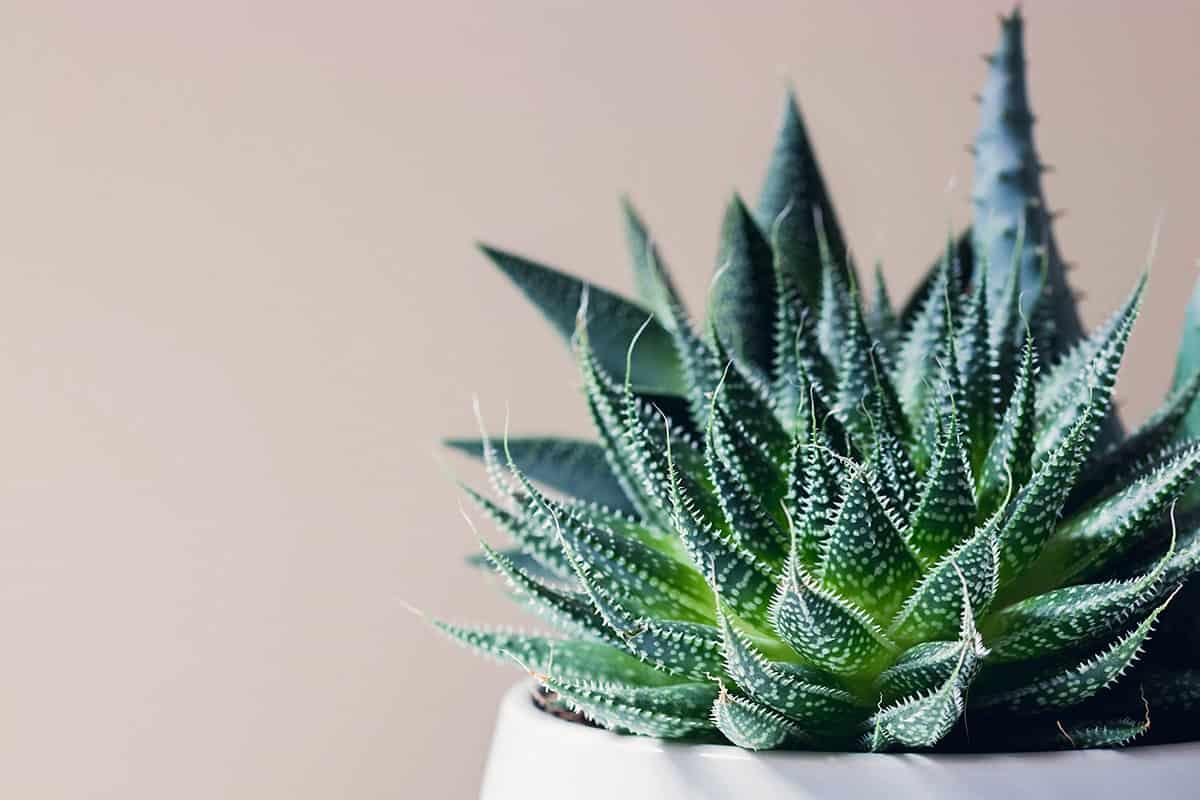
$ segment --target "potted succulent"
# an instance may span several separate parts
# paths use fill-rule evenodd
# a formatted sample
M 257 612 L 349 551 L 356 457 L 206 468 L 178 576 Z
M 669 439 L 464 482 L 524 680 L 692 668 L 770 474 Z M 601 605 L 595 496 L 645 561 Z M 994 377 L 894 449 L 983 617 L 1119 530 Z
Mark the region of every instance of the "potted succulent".
M 627 205 L 628 234 L 639 303 L 514 255 L 484 248 L 574 348 L 597 441 L 510 437 L 449 442 L 484 459 L 497 499 L 468 488 L 471 499 L 513 542 L 506 550 L 484 544 L 480 562 L 505 576 L 513 594 L 564 633 L 549 637 L 436 622 L 450 637 L 531 674 L 504 699 L 483 792 L 486 798 L 738 796 L 991 798 L 1021 790 L 1029 797 L 1121 797 L 1153 785 L 1166 796 L 1189 796 L 1200 773 L 1200 752 L 1187 717 L 1200 696 L 1196 603 L 1185 583 L 1200 566 L 1200 521 L 1185 497 L 1200 475 L 1200 425 L 1188 417 L 1200 385 L 1186 337 L 1174 389 L 1141 428 L 1126 436 L 1112 409 L 1112 386 L 1143 297 L 1145 274 L 1105 324 L 1084 336 L 1045 209 L 1025 85 L 1021 16 L 1006 17 L 981 98 L 982 124 L 975 145 L 974 227 L 949 242 L 910 301 L 894 311 L 880 275 L 869 293 L 850 257 L 797 109 L 790 97 L 760 202 L 753 211 L 735 197 L 724 220 L 721 251 L 704 324 L 690 320 L 645 226 Z

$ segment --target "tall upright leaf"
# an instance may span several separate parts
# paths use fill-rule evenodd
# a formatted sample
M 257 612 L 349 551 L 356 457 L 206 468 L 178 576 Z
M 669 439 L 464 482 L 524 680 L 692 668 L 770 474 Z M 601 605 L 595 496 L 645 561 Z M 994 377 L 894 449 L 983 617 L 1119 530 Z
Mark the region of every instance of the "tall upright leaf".
M 735 358 L 743 368 L 765 378 L 771 376 L 774 341 L 770 323 L 775 317 L 777 303 L 773 256 L 768 241 L 739 197 L 735 195 L 727 209 L 722 227 L 720 250 L 709 299 L 709 313 L 717 335 L 732 351 Z
M 845 252 L 846 244 L 794 95 L 790 90 L 786 99 L 784 113 L 755 216 L 763 232 L 768 232 L 778 224 L 776 247 L 786 255 L 787 270 L 809 304 L 814 306 L 820 299 L 821 265 L 817 233 L 813 223 L 814 211 L 819 211 L 830 247 L 839 256 Z
M 648 313 L 645 309 L 611 292 L 587 283 L 565 273 L 504 251 L 481 244 L 482 250 L 528 298 L 566 341 L 570 342 L 575 332 L 578 312 L 586 289 L 589 314 L 604 320 L 604 325 L 596 327 L 593 344 L 597 358 L 611 374 L 623 374 L 626 350 L 633 336 L 646 320 Z M 653 323 L 646 332 L 633 373 L 634 384 L 642 391 L 681 395 L 687 391 L 682 368 L 670 335 L 659 323 Z
M 1082 327 L 1050 226 L 1048 207 L 1041 185 L 1043 167 L 1036 152 L 1033 136 L 1034 117 L 1030 107 L 1026 80 L 1023 23 L 1019 8 L 1001 19 L 1001 36 L 996 49 L 988 58 L 988 76 L 980 97 L 980 125 L 975 141 L 974 229 L 975 247 L 990 269 L 992 291 L 1000 292 L 1005 286 L 1020 228 L 1024 228 L 1025 248 L 1015 268 L 1019 270 L 1024 309 L 1028 317 L 1043 286 L 1038 253 L 1044 248 L 1050 258 L 1045 285 L 1048 310 L 1053 320 L 1056 352 L 1081 337 Z

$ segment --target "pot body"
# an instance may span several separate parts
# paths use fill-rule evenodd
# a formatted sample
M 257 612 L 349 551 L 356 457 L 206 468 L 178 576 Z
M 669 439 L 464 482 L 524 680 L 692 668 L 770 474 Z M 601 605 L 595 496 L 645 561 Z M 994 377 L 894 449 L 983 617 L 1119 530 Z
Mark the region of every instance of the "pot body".
M 1200 743 L 1113 750 L 1092 750 L 1021 754 L 945 755 L 776 752 L 753 753 L 730 746 L 673 744 L 640 737 L 624 736 L 558 719 L 534 707 L 527 682 L 510 688 L 502 703 L 481 790 L 481 800 L 670 800 L 684 798 L 777 800 L 862 800 L 919 798 L 923 800 L 1136 800 L 1141 797 L 1182 798 L 1200 797 Z

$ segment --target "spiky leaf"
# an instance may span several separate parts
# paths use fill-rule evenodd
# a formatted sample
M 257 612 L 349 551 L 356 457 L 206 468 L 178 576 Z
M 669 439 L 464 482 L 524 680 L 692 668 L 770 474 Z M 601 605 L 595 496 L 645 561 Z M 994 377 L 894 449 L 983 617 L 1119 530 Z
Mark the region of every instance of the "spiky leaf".
M 1056 338 L 1067 345 L 1079 337 L 1082 327 L 1052 235 L 1046 201 L 1041 188 L 1042 166 L 1037 157 L 1033 139 L 1033 121 L 1026 85 L 1022 19 L 1018 9 L 1002 19 L 1000 43 L 989 58 L 988 78 L 981 94 L 979 131 L 975 139 L 974 234 L 976 249 L 992 272 L 990 284 L 998 289 L 1005 286 L 1009 268 L 1019 271 L 1027 318 L 1044 284 L 1038 251 L 1044 248 L 1050 255 L 1045 289 Z M 1017 233 L 1023 227 L 1026 242 L 1019 261 L 1013 265 Z
M 624 652 L 609 645 L 581 640 L 558 639 L 542 636 L 456 625 L 435 620 L 434 625 L 451 637 L 493 658 L 514 661 L 527 670 L 543 674 L 551 672 L 559 678 L 579 682 L 611 682 L 651 687 L 680 683 L 679 679 L 651 668 Z
M 626 198 L 622 201 L 627 243 L 633 269 L 635 288 L 640 299 L 667 329 L 674 325 L 678 314 L 683 308 L 682 301 L 654 242 L 645 225 L 630 201 Z
M 711 716 L 714 724 L 729 741 L 741 748 L 751 750 L 764 750 L 776 748 L 797 733 L 796 726 L 779 713 L 753 700 L 722 689 L 713 704 Z
M 777 712 L 796 722 L 801 728 L 811 731 L 826 731 L 833 727 L 843 725 L 861 715 L 861 706 L 853 695 L 846 691 L 807 681 L 799 676 L 777 668 L 758 650 L 745 633 L 735 628 L 728 615 L 718 612 L 718 626 L 721 630 L 727 674 L 750 696 Z
M 931 467 L 910 525 L 909 542 L 923 561 L 932 562 L 960 543 L 972 532 L 977 514 L 973 483 L 967 452 L 959 432 L 957 416 L 952 414 L 943 427 Z
M 516 437 L 508 439 L 508 445 L 516 462 L 530 478 L 542 484 L 575 496 L 586 497 L 599 504 L 617 511 L 635 513 L 608 464 L 603 448 L 598 443 L 558 437 Z M 485 445 L 482 439 L 450 439 L 443 442 L 448 446 L 479 459 L 484 459 Z
M 1004 503 L 1006 499 L 1021 489 L 1032 478 L 1035 435 L 1035 352 L 1031 341 L 1027 340 L 1010 399 L 983 464 L 979 482 L 979 511 L 984 514 L 991 514 Z
M 774 319 L 777 302 L 773 258 L 768 242 L 740 198 L 735 195 L 727 210 L 722 228 L 720 254 L 710 296 L 710 314 L 718 335 L 732 350 L 735 357 L 743 367 L 764 376 L 770 376 L 774 345 L 770 325 L 763 322 Z
M 882 631 L 863 609 L 827 590 L 820 588 L 813 579 L 793 565 L 772 605 L 771 618 L 774 631 L 808 663 L 836 674 L 851 674 L 868 673 L 888 658 L 895 648 Z
M 597 328 L 593 344 L 597 357 L 610 373 L 623 374 L 626 351 L 633 336 L 646 320 L 648 311 L 622 297 L 557 270 L 488 246 L 482 246 L 482 250 L 513 282 L 539 310 L 564 339 L 570 341 L 576 329 L 576 319 L 581 300 L 586 290 L 589 314 L 606 322 Z M 669 333 L 659 324 L 653 323 L 645 333 L 633 374 L 634 383 L 641 390 L 682 396 L 686 388 L 682 369 Z
M 980 708 L 1003 707 L 1008 709 L 1025 711 L 1067 707 L 1081 703 L 1118 680 L 1136 658 L 1159 616 L 1166 607 L 1165 603 L 1155 609 L 1134 628 L 1100 652 L 1082 662 L 1013 689 L 979 696 L 977 703 Z
M 1022 583 L 1027 590 L 1087 578 L 1130 549 L 1144 532 L 1164 515 L 1174 500 L 1200 476 L 1200 443 L 1180 448 L 1151 473 L 1138 478 L 1130 485 L 1062 525 L 1047 544 L 1045 553 Z
M 994 661 L 1011 661 L 1040 658 L 1082 645 L 1119 627 L 1160 582 L 1171 559 L 1170 551 L 1153 569 L 1134 579 L 1070 586 L 1032 597 L 1000 610 L 988 619 L 985 629 Z
M 667 686 L 648 687 L 604 682 L 598 683 L 561 678 L 554 675 L 540 675 L 539 679 L 544 686 L 555 693 L 574 710 L 604 727 L 633 734 L 663 738 L 678 738 L 713 729 L 708 712 L 718 692 L 712 683 L 684 683 Z
M 813 222 L 814 210 L 818 211 L 824 223 L 824 234 L 835 253 L 844 253 L 845 244 L 832 204 L 794 95 L 789 90 L 781 124 L 756 213 L 761 230 L 768 232 L 777 227 L 776 248 L 785 254 L 789 275 L 809 302 L 815 304 L 820 296 L 820 257 L 817 230 Z
M 942 683 L 931 691 L 914 695 L 878 712 L 872 720 L 868 743 L 873 751 L 885 750 L 894 745 L 917 749 L 931 748 L 946 736 L 957 722 L 964 709 L 966 692 L 982 660 L 987 652 L 971 621 L 968 611 L 950 670 Z
M 967 540 L 941 558 L 924 576 L 892 623 L 888 635 L 905 643 L 941 639 L 950 635 L 961 622 L 967 601 L 976 613 L 982 612 L 991 602 L 999 585 L 1000 547 L 997 531 L 999 519 L 994 517 Z

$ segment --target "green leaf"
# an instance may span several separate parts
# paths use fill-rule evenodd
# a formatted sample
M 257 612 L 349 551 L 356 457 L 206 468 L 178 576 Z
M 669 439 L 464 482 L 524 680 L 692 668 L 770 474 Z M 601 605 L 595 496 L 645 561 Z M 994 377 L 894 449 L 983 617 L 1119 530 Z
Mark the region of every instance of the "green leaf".
M 564 542 L 564 549 L 584 590 L 596 612 L 621 646 L 638 659 L 670 674 L 700 680 L 720 672 L 722 657 L 720 633 L 714 627 L 699 623 L 660 620 L 638 616 L 596 580 L 585 563 Z
M 1173 547 L 1153 569 L 1134 579 L 1070 586 L 1028 598 L 991 615 L 983 626 L 992 652 L 992 661 L 999 662 L 1037 659 L 1085 644 L 1118 628 L 1162 582 L 1173 555 Z
M 873 339 L 880 344 L 884 358 L 889 365 L 894 360 L 898 346 L 900 329 L 898 320 L 894 311 L 882 270 L 882 265 L 877 263 L 875 269 L 875 290 L 869 313 L 866 318 L 868 329 Z
M 718 609 L 717 620 L 722 637 L 727 675 L 752 698 L 794 721 L 803 729 L 814 732 L 823 732 L 844 725 L 862 716 L 861 706 L 853 695 L 846 691 L 807 681 L 799 676 L 777 668 L 757 649 L 746 634 L 734 627 L 728 616 Z
M 850 303 L 856 301 L 851 292 L 847 273 L 837 265 L 824 232 L 823 223 L 818 213 L 814 223 L 817 230 L 822 265 L 820 313 L 817 328 L 818 341 L 821 350 L 832 365 L 840 364 L 844 335 L 849 325 Z
M 694 331 L 686 315 L 678 308 L 669 328 L 681 364 L 686 386 L 686 397 L 695 427 L 702 430 L 706 424 L 712 394 L 721 379 L 726 362 L 721 360 L 711 346 Z
M 1041 555 L 1046 542 L 1055 529 L 1059 516 L 1095 435 L 1095 405 L 1088 405 L 1068 434 L 1037 470 L 1030 482 L 1021 489 L 1011 507 L 999 532 L 1000 554 L 1000 585 L 1009 583 L 1027 569 Z
M 869 402 L 870 414 L 874 435 L 871 463 L 881 484 L 887 487 L 890 496 L 897 506 L 896 510 L 904 520 L 910 520 L 919 502 L 919 479 L 911 457 L 904 443 L 908 439 L 907 423 L 899 407 L 898 401 L 889 384 L 881 380 L 877 384 Z
M 576 337 L 576 357 L 581 371 L 588 410 L 611 471 L 638 516 L 644 520 L 653 521 L 658 517 L 659 503 L 644 485 L 635 467 L 638 453 L 632 451 L 631 444 L 625 436 L 624 399 L 613 386 L 611 379 L 596 362 L 591 351 L 586 325 L 581 321 L 580 331 Z
M 512 539 L 525 554 L 536 560 L 541 567 L 562 578 L 571 576 L 573 574 L 555 538 L 547 532 L 539 522 L 528 517 L 524 508 L 519 509 L 519 514 L 510 513 L 469 487 L 462 486 L 468 496 L 495 525 Z
M 630 366 L 640 334 L 636 332 L 627 355 L 626 381 L 623 392 L 618 390 L 611 379 L 596 362 L 591 349 L 588 329 L 582 320 L 576 336 L 576 355 L 581 368 L 588 405 L 611 471 L 640 518 L 649 522 L 661 521 L 664 497 L 653 493 L 657 484 L 649 481 L 650 477 L 662 472 L 661 453 L 669 436 L 679 453 L 681 461 L 695 468 L 702 464 L 702 457 L 691 442 L 662 423 L 665 416 L 659 409 L 648 407 L 643 399 L 633 393 L 630 382 Z
M 935 561 L 961 542 L 973 531 L 977 512 L 970 466 L 967 462 L 967 452 L 959 432 L 957 415 L 950 414 L 942 429 L 932 463 L 917 507 L 911 521 L 908 541 L 923 562 L 928 563 Z
M 612 632 L 597 615 L 587 595 L 566 589 L 557 589 L 519 569 L 504 555 L 481 542 L 483 553 L 496 571 L 506 578 L 514 593 L 531 607 L 533 611 L 556 627 L 614 644 L 619 642 Z
M 554 692 L 572 709 L 600 726 L 616 731 L 659 738 L 682 738 L 713 729 L 709 712 L 718 690 L 712 683 L 684 683 L 667 686 L 646 687 L 607 682 L 584 682 L 542 674 L 539 679 L 546 688 Z
M 679 294 L 646 227 L 629 199 L 623 197 L 622 204 L 627 243 L 633 269 L 635 288 L 640 299 L 656 316 L 660 323 L 669 330 L 682 312 L 683 304 Z
M 1133 629 L 1093 656 L 1078 664 L 1013 689 L 976 696 L 972 704 L 982 708 L 998 707 L 1022 712 L 1073 706 L 1083 702 L 1117 681 L 1136 659 L 1160 614 L 1170 601 L 1169 597 L 1167 602 L 1157 607 Z
M 536 580 L 544 582 L 555 582 L 560 581 L 564 578 L 557 573 L 550 570 L 532 556 L 522 551 L 518 548 L 513 547 L 497 551 L 511 562 L 518 569 L 526 573 Z M 492 570 L 492 565 L 484 553 L 476 553 L 465 556 L 464 561 L 470 566 L 480 569 Z
M 669 422 L 665 417 L 648 420 L 642 414 L 638 399 L 632 390 L 629 367 L 641 334 L 640 330 L 631 343 L 629 349 L 624 390 L 621 397 L 619 421 L 615 423 L 619 431 L 620 453 L 639 489 L 638 490 L 656 509 L 655 519 L 663 519 L 662 515 L 669 507 L 669 486 L 666 473 L 666 456 L 664 449 L 670 446 L 671 432 Z M 586 330 L 580 334 L 581 348 L 587 344 Z M 651 426 L 663 432 L 657 439 L 651 433 Z
M 517 664 L 529 671 L 542 674 L 550 672 L 562 679 L 585 682 L 605 681 L 651 687 L 678 684 L 680 679 L 658 671 L 620 650 L 608 645 L 589 641 L 562 639 L 497 630 L 455 625 L 435 620 L 433 625 L 454 639 L 492 658 Z
M 1069 511 L 1077 510 L 1089 500 L 1110 493 L 1133 465 L 1141 471 L 1152 458 L 1176 438 L 1185 417 L 1200 391 L 1200 372 L 1171 392 L 1155 412 L 1127 438 L 1111 447 L 1087 465 L 1067 505 Z
M 873 732 L 866 738 L 871 751 L 882 751 L 895 744 L 907 748 L 924 749 L 933 747 L 949 733 L 963 713 L 967 690 L 987 652 L 972 622 L 971 608 L 965 608 L 962 627 L 953 662 L 943 682 L 933 690 L 916 694 L 879 711 L 872 719 Z
M 602 446 L 597 443 L 557 437 L 518 437 L 508 439 L 508 445 L 517 463 L 532 480 L 574 496 L 585 498 L 613 510 L 631 514 L 635 511 L 609 466 Z M 443 442 L 447 446 L 482 460 L 485 455 L 485 442 L 481 439 L 450 439 Z
M 871 674 L 894 654 L 895 647 L 866 612 L 849 601 L 817 585 L 816 581 L 798 568 L 793 558 L 793 564 L 772 605 L 771 620 L 775 632 L 808 663 L 818 668 L 840 675 Z
M 684 563 L 691 564 L 680 544 L 671 532 L 656 525 L 651 525 L 633 518 L 588 502 L 575 499 L 565 499 L 561 503 L 569 512 L 591 527 L 606 530 L 617 536 L 633 540 Z M 537 505 L 532 498 L 524 497 L 521 507 Z M 549 530 L 546 535 L 557 535 L 557 531 Z M 526 516 L 536 516 L 531 508 Z
M 1042 589 L 1052 581 L 1056 584 L 1084 579 L 1096 574 L 1134 546 L 1146 531 L 1166 513 L 1171 504 L 1200 474 L 1200 442 L 1180 448 L 1151 473 L 1141 475 L 1130 485 L 1061 525 L 1047 544 L 1044 554 L 1021 585 L 1026 589 Z
M 1071 749 L 1120 748 L 1147 734 L 1150 729 L 1150 721 L 1148 716 L 1140 719 L 1127 718 L 1076 724 L 1065 728 L 1065 732 L 1059 731 L 1060 735 Z
M 778 225 L 777 248 L 785 253 L 791 279 L 802 291 L 810 303 L 815 303 L 820 296 L 820 255 L 817 229 L 813 222 L 814 210 L 818 212 L 823 220 L 830 245 L 837 254 L 845 252 L 845 242 L 793 93 L 788 91 L 784 114 L 756 214 L 761 230 L 768 232 Z
M 787 263 L 788 251 L 779 240 L 781 226 L 777 223 L 772 232 L 772 243 L 775 256 L 775 275 L 779 300 L 775 319 L 772 385 L 772 396 L 776 410 L 785 426 L 790 427 L 795 422 L 797 409 L 806 399 L 803 394 L 809 389 L 802 382 L 802 374 L 813 377 L 824 387 L 832 388 L 836 382 L 833 368 L 821 351 L 815 328 L 816 317 L 801 296 L 801 290 L 794 282 L 791 266 Z
M 993 358 L 994 375 L 1000 397 L 1008 397 L 1012 393 L 1021 355 L 1022 343 L 1032 337 L 1027 320 L 1022 314 L 1021 305 L 1022 282 L 1020 272 L 1020 265 L 1024 256 L 1025 229 L 1022 222 L 1018 229 L 1007 279 L 1003 286 L 989 287 L 989 293 L 1003 288 L 999 296 L 989 296 L 989 307 L 991 319 L 989 334 Z M 1042 261 L 1044 268 L 1049 268 L 1046 264 L 1047 253 L 1043 250 Z M 990 271 L 988 265 L 983 264 L 980 271 Z
M 637 541 L 594 526 L 567 506 L 540 494 L 511 461 L 510 466 L 523 489 L 536 503 L 535 513 L 547 529 L 556 531 L 558 540 L 578 573 L 580 564 L 588 573 L 591 581 L 600 583 L 612 595 L 619 598 L 634 610 L 656 618 L 707 623 L 711 618 L 712 596 L 700 575 L 686 565 Z
M 900 331 L 903 334 L 910 330 L 915 320 L 925 307 L 941 271 L 945 257 L 945 246 L 942 245 L 937 256 L 923 274 L 917 286 L 906 300 L 901 310 L 899 318 Z M 961 292 L 974 277 L 974 255 L 972 243 L 973 233 L 972 228 L 967 228 L 955 241 L 953 249 L 954 258 L 959 265 L 957 286 L 952 287 Z
M 760 620 L 765 617 L 775 585 L 773 569 L 726 532 L 694 498 L 694 490 L 690 492 L 668 451 L 668 477 L 671 487 L 671 524 L 697 569 L 709 577 L 718 594 L 744 617 L 751 620 Z
M 790 528 L 795 538 L 796 555 L 805 570 L 815 571 L 823 557 L 829 532 L 836 514 L 838 501 L 842 495 L 843 470 L 827 441 L 824 431 L 814 418 L 811 432 L 805 443 L 798 435 L 791 462 L 791 476 L 789 492 L 785 503 Z
M 706 459 L 709 478 L 719 501 L 731 539 L 739 548 L 753 554 L 756 558 L 778 570 L 786 559 L 789 547 L 788 538 L 775 519 L 763 504 L 770 501 L 775 506 L 782 500 L 785 485 L 775 471 L 765 448 L 726 416 L 718 406 L 711 412 Z
M 763 322 L 775 319 L 777 301 L 774 272 L 774 260 L 769 244 L 739 197 L 735 195 L 726 213 L 722 228 L 720 255 L 709 298 L 710 315 L 719 336 L 732 350 L 739 364 L 758 375 L 768 376 L 772 373 L 773 339 L 770 325 Z
M 981 122 L 973 150 L 975 157 L 973 200 L 974 237 L 977 254 L 991 266 L 990 283 L 998 289 L 1004 286 L 1011 268 L 1019 271 L 1027 318 L 1044 284 L 1038 254 L 1044 248 L 1050 255 L 1046 283 L 1047 305 L 1057 340 L 1067 345 L 1079 337 L 1082 329 L 1051 232 L 1048 208 L 1041 186 L 1041 167 L 1033 139 L 1033 118 L 1026 88 L 1022 20 L 1018 9 L 1003 19 L 999 46 L 989 58 L 988 77 L 980 97 Z M 1019 260 L 1013 258 L 1020 228 L 1024 228 L 1026 242 Z
M 1009 402 L 983 464 L 979 482 L 979 510 L 981 514 L 990 514 L 1003 506 L 1010 494 L 1019 490 L 1032 478 L 1035 429 L 1035 392 L 1034 377 L 1036 366 L 1036 358 L 1032 340 L 1026 339 L 1024 353 Z
M 920 643 L 904 651 L 893 665 L 880 674 L 878 682 L 884 703 L 892 703 L 910 696 L 928 694 L 942 686 L 958 667 L 962 652 L 962 642 L 954 640 Z
M 777 417 L 769 399 L 769 387 L 761 382 L 752 374 L 744 372 L 726 350 L 722 341 L 713 332 L 713 350 L 721 366 L 718 381 L 709 389 L 708 399 L 710 406 L 703 418 L 707 427 L 712 400 L 716 397 L 716 402 L 731 418 L 735 419 L 755 438 L 764 445 L 776 463 L 785 463 L 791 443 L 791 437 Z
M 947 322 L 946 303 L 951 283 L 951 255 L 949 251 L 943 258 L 919 311 L 914 314 L 899 351 L 894 381 L 903 411 L 914 426 L 923 420 L 931 389 L 928 377 L 937 373 L 939 360 L 944 357 L 944 343 L 947 339 Z
M 731 693 L 722 688 L 713 704 L 711 714 L 714 724 L 729 741 L 739 747 L 751 750 L 767 750 L 777 748 L 798 732 L 795 725 L 780 714 L 754 700 Z
M 1200 374 L 1200 279 L 1198 279 L 1187 307 L 1179 346 L 1177 353 L 1174 377 L 1174 388 L 1179 390 Z M 1193 403 L 1186 415 L 1177 434 L 1179 438 L 1200 438 L 1200 406 Z
M 914 438 L 913 457 L 919 469 L 927 473 L 937 450 L 945 422 L 951 416 L 955 417 L 964 442 L 970 441 L 970 431 L 966 430 L 966 418 L 961 409 L 961 399 L 964 395 L 963 385 L 958 365 L 959 361 L 955 336 L 954 303 L 948 298 L 944 305 L 945 321 L 942 340 L 936 365 L 927 382 L 923 418 L 916 424 L 918 432 Z
M 929 569 L 904 604 L 889 629 L 889 636 L 905 644 L 945 638 L 961 624 L 967 600 L 975 613 L 982 613 L 992 601 L 998 584 L 1000 554 L 997 533 L 999 519 L 997 515 L 965 541 L 945 555 Z
M 1113 318 L 1055 366 L 1038 387 L 1037 398 L 1039 429 L 1035 458 L 1035 463 L 1052 451 L 1065 436 L 1085 407 L 1092 406 L 1093 424 L 1098 429 L 1111 407 L 1111 394 L 1128 339 L 1138 315 L 1147 281 L 1147 274 L 1143 273 L 1130 297 Z M 1064 368 L 1073 369 L 1069 375 L 1060 374 Z M 1088 355 L 1081 365 L 1077 362 L 1081 355 Z
M 981 269 L 965 307 L 962 321 L 957 336 L 958 367 L 963 393 L 958 399 L 969 437 L 969 455 L 972 468 L 977 469 L 986 456 L 995 433 L 996 421 L 995 399 L 999 389 L 993 365 L 993 353 L 989 335 L 988 272 Z
M 873 391 L 887 392 L 891 396 L 894 392 L 886 373 L 879 369 L 874 356 L 874 347 L 861 312 L 856 295 L 852 295 L 847 304 L 846 318 L 847 326 L 843 334 L 840 357 L 838 364 L 837 407 L 840 418 L 846 422 L 847 428 L 857 442 L 866 443 L 871 441 L 873 432 L 866 408 L 866 400 Z
M 1006 750 L 1014 752 L 1049 750 L 1106 749 L 1123 747 L 1144 736 L 1150 731 L 1150 719 L 1147 715 L 1141 718 L 1125 717 L 1099 720 L 1095 719 L 1067 722 L 1045 719 L 1035 726 L 1031 726 L 1017 734 L 1005 737 L 1003 744 Z
M 624 298 L 559 271 L 487 246 L 480 246 L 483 251 L 519 288 L 566 340 L 570 341 L 576 329 L 576 318 L 586 289 L 588 313 L 602 324 L 596 326 L 594 346 L 597 357 L 609 373 L 618 374 L 624 369 L 626 351 L 630 341 L 647 318 L 647 311 Z M 633 373 L 634 384 L 642 391 L 681 395 L 686 391 L 682 368 L 670 335 L 661 325 L 653 322 L 643 336 L 643 343 Z
M 862 471 L 851 476 L 826 545 L 826 551 L 820 573 L 823 587 L 851 600 L 866 610 L 877 620 L 889 619 L 900 606 L 920 574 L 920 567 L 893 518 L 868 477 Z
M 758 506 L 773 519 L 779 519 L 780 502 L 787 492 L 787 482 L 783 469 L 785 452 L 764 441 L 739 419 L 730 415 L 720 402 L 719 394 L 710 416 L 705 445 L 705 464 L 711 472 L 710 453 L 718 457 L 724 464 L 730 475 Z M 779 530 L 780 539 L 786 540 Z M 717 486 L 715 478 L 712 485 Z

